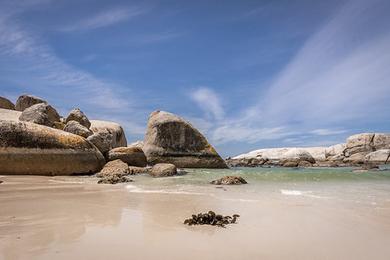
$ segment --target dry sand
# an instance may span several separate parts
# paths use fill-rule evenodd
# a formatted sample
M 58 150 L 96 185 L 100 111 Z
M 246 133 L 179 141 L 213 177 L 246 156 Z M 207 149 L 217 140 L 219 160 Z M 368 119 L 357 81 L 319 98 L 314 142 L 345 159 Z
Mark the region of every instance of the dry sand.
M 94 178 L 75 177 L 1 176 L 4 183 L 0 184 L 0 259 L 94 259 L 247 259 L 390 259 L 390 203 L 384 207 L 368 207 L 336 201 L 320 200 L 298 196 L 265 196 L 259 201 L 244 200 L 204 195 L 144 193 L 130 193 L 125 185 L 97 185 Z M 183 225 L 182 221 L 194 213 L 203 212 L 211 209 L 222 214 L 241 214 L 240 223 L 223 228 L 208 226 L 199 226 L 191 227 Z

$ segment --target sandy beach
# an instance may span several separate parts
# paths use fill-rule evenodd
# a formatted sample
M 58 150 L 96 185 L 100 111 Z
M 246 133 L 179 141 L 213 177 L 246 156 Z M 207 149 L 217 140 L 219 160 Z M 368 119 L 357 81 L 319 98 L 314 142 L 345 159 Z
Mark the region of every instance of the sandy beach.
M 146 177 L 136 176 L 134 183 L 115 185 L 97 185 L 94 177 L 1 176 L 0 193 L 0 259 L 200 259 L 388 259 L 390 255 L 390 199 L 387 195 L 390 189 L 388 182 L 375 184 L 377 188 L 369 187 L 375 193 L 358 192 L 365 185 L 361 181 L 351 185 L 327 183 L 323 185 L 309 184 L 314 191 L 309 193 L 291 189 L 306 189 L 308 182 L 264 182 L 262 192 L 242 192 L 258 190 L 258 186 L 231 187 L 220 189 L 210 185 L 196 192 L 191 189 L 183 190 L 176 184 L 184 181 L 170 179 L 176 183 L 172 189 L 142 189 L 137 186 Z M 237 213 L 241 215 L 238 224 L 230 225 L 225 228 L 210 226 L 186 226 L 181 222 L 193 213 L 204 212 L 211 209 L 225 215 Z M 340 189 L 345 190 L 345 198 L 330 196 L 317 196 L 318 192 L 325 194 Z M 332 191 L 326 189 L 326 185 L 333 186 Z M 153 179 L 154 185 L 160 180 Z

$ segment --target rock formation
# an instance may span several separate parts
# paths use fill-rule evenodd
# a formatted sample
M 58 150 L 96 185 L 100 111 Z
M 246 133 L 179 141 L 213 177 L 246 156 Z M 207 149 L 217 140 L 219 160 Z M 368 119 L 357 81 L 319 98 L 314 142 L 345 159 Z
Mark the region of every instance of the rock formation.
M 150 171 L 149 172 L 150 175 L 154 177 L 165 177 L 177 175 L 177 169 L 175 165 L 167 163 L 159 163 L 155 165 L 154 165 Z
M 15 110 L 15 106 L 11 101 L 6 98 L 0 96 L 0 108 L 4 109 Z
M 317 166 L 324 166 L 328 167 L 337 166 L 354 166 L 364 164 L 383 164 L 390 163 L 387 156 L 390 148 L 390 134 L 380 133 L 363 133 L 350 136 L 345 144 L 338 144 L 327 147 L 290 148 L 280 148 L 260 149 L 228 159 L 229 166 L 256 166 L 269 165 L 291 167 L 304 166 L 302 167 Z
M 200 213 L 196 215 L 195 214 L 190 218 L 185 220 L 184 223 L 185 224 L 192 226 L 193 225 L 211 225 L 215 226 L 224 227 L 228 224 L 235 224 L 237 220 L 238 217 L 241 217 L 237 214 L 232 215 L 234 216 L 225 216 L 217 214 L 212 211 L 210 211 L 206 213 Z
M 101 153 L 91 144 L 81 137 L 70 133 L 37 124 L 26 122 L 21 122 L 6 120 L 0 120 L 0 174 L 15 174 L 38 175 L 64 175 L 94 173 L 100 170 L 104 163 L 104 159 Z
M 45 103 L 38 103 L 27 108 L 22 112 L 19 118 L 20 121 L 23 121 L 30 122 L 51 127 L 53 127 L 55 123 L 60 121 L 60 117 L 56 110 L 51 106 Z
M 164 163 L 171 163 L 181 168 L 226 168 L 227 166 L 224 160 L 218 154 L 215 149 L 211 146 L 203 135 L 187 121 L 171 113 L 160 111 L 156 111 L 150 114 L 143 148 L 149 164 Z
M 67 132 L 75 134 L 83 137 L 86 138 L 92 135 L 93 133 L 91 130 L 86 127 L 82 125 L 78 122 L 73 120 L 67 122 L 63 130 Z
M 30 95 L 21 95 L 16 102 L 15 107 L 15 109 L 19 111 L 23 111 L 27 108 L 32 106 L 33 105 L 41 103 L 47 103 L 48 102 L 38 97 Z
M 124 176 L 129 174 L 129 166 L 124 162 L 118 159 L 117 160 L 111 161 L 106 163 L 103 168 L 97 175 L 99 177 L 104 177 L 110 175 L 117 175 Z
M 116 123 L 112 122 L 96 120 L 91 120 L 91 126 L 90 128 L 94 134 L 90 136 L 89 135 L 88 140 L 91 141 L 104 155 L 110 150 L 117 147 L 123 147 L 127 146 L 127 142 L 124 131 L 120 125 Z
M 125 162 L 129 165 L 133 166 L 144 167 L 148 164 L 147 163 L 146 157 L 142 149 L 138 147 L 131 147 L 127 146 L 129 147 L 119 147 L 112 149 L 108 152 L 108 160 L 110 161 L 118 159 L 120 159 L 124 162 Z
M 65 118 L 65 123 L 67 123 L 70 121 L 76 121 L 82 125 L 83 126 L 89 129 L 91 127 L 91 123 L 87 117 L 79 108 L 76 108 L 71 111 L 70 112 L 66 119 Z

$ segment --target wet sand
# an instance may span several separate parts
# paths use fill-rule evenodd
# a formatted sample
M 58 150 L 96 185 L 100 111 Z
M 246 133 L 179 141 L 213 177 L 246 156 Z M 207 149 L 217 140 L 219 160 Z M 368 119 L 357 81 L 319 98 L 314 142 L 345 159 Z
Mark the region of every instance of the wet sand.
M 126 185 L 97 185 L 94 178 L 76 177 L 1 176 L 0 193 L 0 259 L 173 259 L 390 259 L 390 200 L 385 200 L 381 205 L 369 205 L 352 203 L 342 200 L 328 200 L 305 196 L 273 196 L 263 192 L 259 200 L 242 200 L 236 187 L 234 193 L 218 189 L 218 196 L 210 196 L 206 194 L 184 194 L 130 192 Z M 212 210 L 225 215 L 237 213 L 241 215 L 237 224 L 223 228 L 208 226 L 186 226 L 181 223 L 193 213 L 203 212 Z

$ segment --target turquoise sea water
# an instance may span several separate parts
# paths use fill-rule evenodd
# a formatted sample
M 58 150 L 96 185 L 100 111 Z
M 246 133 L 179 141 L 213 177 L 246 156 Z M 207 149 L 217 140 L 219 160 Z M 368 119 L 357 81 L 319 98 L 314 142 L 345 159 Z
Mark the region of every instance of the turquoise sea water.
M 350 202 L 375 206 L 386 204 L 386 208 L 390 201 L 390 170 L 386 169 L 382 169 L 378 171 L 354 172 L 352 168 L 234 168 L 232 169 L 186 169 L 187 174 L 168 178 L 151 178 L 145 175 L 137 176 L 133 176 L 134 182 L 126 186 L 129 192 L 140 193 L 162 193 L 187 194 L 211 196 L 224 199 L 228 199 L 248 201 L 260 201 L 263 197 L 272 198 L 290 198 L 299 196 L 312 199 L 335 200 L 342 200 Z M 249 183 L 245 185 L 223 186 L 219 186 L 208 184 L 211 181 L 226 175 L 234 175 L 242 177 Z

